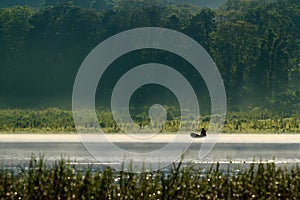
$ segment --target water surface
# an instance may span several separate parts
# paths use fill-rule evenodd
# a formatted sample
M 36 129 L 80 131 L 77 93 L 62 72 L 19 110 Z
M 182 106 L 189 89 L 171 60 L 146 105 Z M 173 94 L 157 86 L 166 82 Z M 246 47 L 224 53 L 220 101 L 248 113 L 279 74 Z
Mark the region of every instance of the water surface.
M 196 143 L 191 145 L 185 153 L 185 162 L 190 162 L 197 165 L 210 165 L 217 162 L 222 164 L 233 163 L 246 166 L 254 160 L 259 161 L 274 161 L 279 164 L 288 166 L 300 163 L 300 144 L 296 143 L 277 144 L 267 143 L 259 144 L 261 143 L 217 143 L 211 152 L 205 157 L 201 159 L 198 157 L 201 144 Z M 18 142 L 16 143 L 11 142 L 7 143 L 0 143 L 0 166 L 17 166 L 28 162 L 33 154 L 37 156 L 43 155 L 46 160 L 50 163 L 61 158 L 69 159 L 78 163 L 81 164 L 93 163 L 93 165 L 109 165 L 113 166 L 122 162 L 122 158 L 117 156 L 103 157 L 99 160 L 95 160 L 85 148 L 83 144 L 78 142 L 26 142 Z M 118 147 L 127 151 L 138 152 L 142 153 L 154 151 L 166 145 L 166 143 L 115 143 Z M 172 150 L 166 152 L 166 157 L 172 155 Z M 141 160 L 135 160 L 135 162 L 144 162 Z M 100 145 L 105 145 L 107 144 L 103 143 Z

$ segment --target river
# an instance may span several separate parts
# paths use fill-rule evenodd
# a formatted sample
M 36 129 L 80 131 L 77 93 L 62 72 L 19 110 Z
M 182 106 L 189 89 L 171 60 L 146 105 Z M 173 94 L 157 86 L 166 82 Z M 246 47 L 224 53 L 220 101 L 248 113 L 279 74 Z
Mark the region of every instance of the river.
M 264 135 L 242 134 L 233 134 L 225 135 L 223 134 L 206 157 L 202 158 L 198 157 L 201 146 L 201 142 L 192 143 L 185 153 L 184 161 L 198 165 L 204 165 L 208 166 L 214 163 L 218 162 L 225 165 L 229 163 L 238 164 L 243 167 L 247 166 L 252 162 L 259 162 L 260 160 L 264 162 L 274 162 L 280 165 L 288 166 L 300 163 L 300 134 L 283 135 L 273 134 Z M 31 134 L 2 134 L 0 137 L 0 166 L 8 167 L 21 165 L 29 161 L 33 154 L 37 156 L 43 155 L 46 161 L 51 162 L 61 158 L 67 159 L 78 164 L 91 164 L 100 166 L 104 166 L 108 165 L 112 166 L 122 164 L 122 158 L 116 154 L 112 153 L 108 156 L 95 159 L 80 141 L 77 135 Z M 161 148 L 168 144 L 166 138 L 171 137 L 167 134 L 154 142 L 137 142 L 122 140 L 121 135 L 112 135 L 113 139 L 115 136 L 114 144 L 123 150 L 142 153 L 147 152 L 151 152 Z M 172 149 L 165 152 L 166 158 L 174 153 Z M 104 150 L 109 143 L 100 143 Z M 143 162 L 143 160 L 135 160 L 135 162 Z M 282 137 L 282 140 L 277 139 Z M 173 148 L 176 149 L 176 144 Z

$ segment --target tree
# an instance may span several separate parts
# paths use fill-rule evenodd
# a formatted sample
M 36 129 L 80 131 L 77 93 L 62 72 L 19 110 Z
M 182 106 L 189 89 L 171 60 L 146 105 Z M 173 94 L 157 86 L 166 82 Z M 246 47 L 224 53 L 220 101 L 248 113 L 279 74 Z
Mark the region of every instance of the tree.
M 188 26 L 185 31 L 188 34 L 193 38 L 199 42 L 205 49 L 209 51 L 210 49 L 210 39 L 211 41 L 210 35 L 215 29 L 216 25 L 215 24 L 215 12 L 207 8 L 205 8 L 201 10 L 201 11 L 191 18 L 190 22 Z
M 18 7 L 0 9 L 0 72 L 0 89 L 1 87 L 0 93 L 6 91 L 9 93 L 16 93 L 15 86 L 18 81 L 16 74 L 20 64 L 17 58 L 24 52 L 22 52 L 24 45 L 27 41 L 28 33 L 31 28 L 30 19 L 33 14 L 33 10 L 28 7 L 16 6 Z
M 214 36 L 213 57 L 216 58 L 217 65 L 220 67 L 223 72 L 224 77 L 229 93 L 234 99 L 233 103 L 243 100 L 241 98 L 245 98 L 245 94 L 248 95 L 251 91 L 252 86 L 249 84 L 251 77 L 249 77 L 249 73 L 251 69 L 255 67 L 255 54 L 257 44 L 256 42 L 258 37 L 256 33 L 257 27 L 242 20 L 237 20 L 239 21 L 223 23 L 219 24 L 215 35 Z
M 262 67 L 266 75 L 267 87 L 271 98 L 275 92 L 279 92 L 285 89 L 288 81 L 288 67 L 287 63 L 289 62 L 290 54 L 289 48 L 292 44 L 292 40 L 293 36 L 291 34 L 294 30 L 294 25 L 290 18 L 286 14 L 281 13 L 274 9 L 268 9 L 263 12 L 261 16 L 261 22 L 259 26 L 259 32 L 261 35 L 259 48 L 260 50 L 259 62 L 258 65 Z

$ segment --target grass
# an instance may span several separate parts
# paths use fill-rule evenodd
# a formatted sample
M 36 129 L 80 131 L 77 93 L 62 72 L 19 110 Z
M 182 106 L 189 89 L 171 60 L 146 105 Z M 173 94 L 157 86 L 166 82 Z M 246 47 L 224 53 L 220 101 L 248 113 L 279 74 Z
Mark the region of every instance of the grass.
M 0 110 L 0 132 L 28 132 L 32 133 L 37 132 L 62 133 L 75 132 L 76 130 L 73 119 L 72 111 L 68 110 L 63 110 L 55 108 L 44 109 L 46 110 L 12 109 Z M 272 133 L 293 133 L 300 132 L 300 115 L 294 114 L 275 115 L 274 113 L 268 111 L 257 109 L 253 109 L 248 111 L 228 112 L 223 130 L 224 132 L 233 133 L 261 133 L 265 132 Z M 122 124 L 117 126 L 110 112 L 103 110 L 97 112 L 99 124 L 104 131 L 105 132 L 122 132 L 122 130 L 132 128 L 132 124 Z M 160 130 L 163 132 L 176 132 L 180 126 L 187 131 L 192 124 L 184 122 L 180 124 L 180 120 L 175 117 L 170 117 Z M 149 120 L 146 115 L 142 113 L 142 114 L 133 117 L 137 119 L 136 123 L 140 126 L 139 132 L 146 131 Z M 200 120 L 199 129 L 203 127 L 208 128 L 210 121 L 210 115 L 201 116 Z M 170 109 L 171 113 L 170 116 L 178 116 L 178 111 Z M 94 122 L 86 123 L 86 127 L 82 127 L 85 128 L 94 127 Z M 162 127 L 158 124 L 154 124 L 155 128 Z M 192 119 L 196 118 L 193 116 L 188 116 Z M 192 123 L 196 124 L 196 120 Z
M 122 172 L 115 172 L 110 168 L 100 171 L 95 171 L 90 167 L 84 170 L 80 170 L 74 165 L 70 165 L 64 160 L 60 160 L 51 165 L 47 165 L 43 159 L 37 159 L 33 157 L 29 164 L 29 168 L 16 174 L 7 169 L 0 172 L 0 198 L 3 199 L 97 199 L 300 199 L 300 171 L 299 166 L 295 166 L 287 168 L 276 167 L 274 163 L 265 163 L 253 164 L 246 170 L 229 175 L 230 174 L 220 172 L 219 165 L 213 166 L 204 177 L 201 171 L 194 170 L 189 166 L 184 167 L 180 164 L 174 165 L 170 174 L 166 174 L 161 171 L 142 173 L 138 174 Z

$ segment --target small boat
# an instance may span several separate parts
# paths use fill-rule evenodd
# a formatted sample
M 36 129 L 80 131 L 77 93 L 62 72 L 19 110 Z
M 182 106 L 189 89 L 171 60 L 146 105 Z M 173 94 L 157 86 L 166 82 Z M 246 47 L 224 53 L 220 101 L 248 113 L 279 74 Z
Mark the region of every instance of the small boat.
M 190 133 L 190 136 L 193 138 L 201 138 L 207 136 L 205 135 L 200 135 L 196 133 Z

